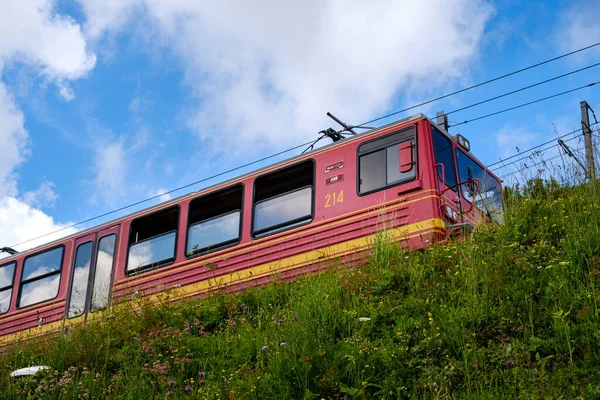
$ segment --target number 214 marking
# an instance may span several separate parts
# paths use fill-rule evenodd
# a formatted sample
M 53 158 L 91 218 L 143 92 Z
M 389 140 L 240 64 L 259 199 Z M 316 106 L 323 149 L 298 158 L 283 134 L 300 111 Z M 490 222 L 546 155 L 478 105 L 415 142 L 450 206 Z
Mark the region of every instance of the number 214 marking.
M 337 204 L 343 203 L 344 200 L 343 195 L 343 190 L 339 191 L 341 192 L 334 192 L 331 194 L 326 194 L 325 197 L 325 208 L 330 208 L 328 207 L 339 205 Z

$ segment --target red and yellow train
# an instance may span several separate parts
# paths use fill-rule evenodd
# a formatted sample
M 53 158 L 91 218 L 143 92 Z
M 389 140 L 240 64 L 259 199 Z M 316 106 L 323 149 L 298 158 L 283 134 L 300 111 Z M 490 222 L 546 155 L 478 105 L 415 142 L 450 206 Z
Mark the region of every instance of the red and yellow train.
M 286 279 L 317 270 L 332 263 L 356 263 L 364 259 L 378 231 L 384 228 L 402 245 L 415 249 L 446 239 L 454 230 L 475 225 L 489 219 L 502 222 L 502 182 L 470 154 L 468 141 L 459 135 L 452 137 L 428 118 L 420 114 L 349 138 L 208 188 L 184 196 L 7 258 L 0 261 L 0 344 L 60 330 L 65 326 L 83 323 L 91 315 L 131 296 L 154 296 L 173 287 L 176 298 L 196 297 L 222 287 L 232 290 L 265 283 L 274 277 Z

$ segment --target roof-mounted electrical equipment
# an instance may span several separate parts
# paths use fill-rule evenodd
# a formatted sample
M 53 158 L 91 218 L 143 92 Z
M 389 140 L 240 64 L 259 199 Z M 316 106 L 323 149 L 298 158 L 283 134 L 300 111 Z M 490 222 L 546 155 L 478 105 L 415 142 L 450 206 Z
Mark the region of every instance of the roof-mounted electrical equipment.
M 459 134 L 456 134 L 452 136 L 453 140 L 457 143 L 468 152 L 470 151 L 470 142 L 463 136 Z

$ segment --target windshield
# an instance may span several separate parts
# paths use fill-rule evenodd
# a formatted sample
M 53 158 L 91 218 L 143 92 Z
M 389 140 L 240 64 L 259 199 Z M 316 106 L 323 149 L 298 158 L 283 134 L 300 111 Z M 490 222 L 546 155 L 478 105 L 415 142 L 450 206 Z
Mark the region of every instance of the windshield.
M 471 203 L 474 201 L 474 205 L 491 219 L 500 224 L 504 223 L 501 184 L 492 175 L 459 149 L 456 149 L 459 179 L 462 184 L 460 189 L 464 199 Z

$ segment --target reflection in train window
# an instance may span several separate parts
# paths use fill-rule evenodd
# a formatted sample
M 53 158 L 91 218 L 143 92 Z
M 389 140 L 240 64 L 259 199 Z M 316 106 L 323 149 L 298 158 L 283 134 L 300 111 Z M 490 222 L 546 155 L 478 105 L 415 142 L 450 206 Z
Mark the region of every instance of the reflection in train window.
M 14 274 L 16 263 L 12 261 L 12 263 L 0 266 L 0 314 L 7 312 L 10 306 L 10 302 L 12 293 L 13 285 Z
M 52 299 L 57 296 L 59 288 L 62 259 L 64 248 L 65 247 L 61 246 L 26 258 L 24 262 L 18 307 L 24 307 Z

